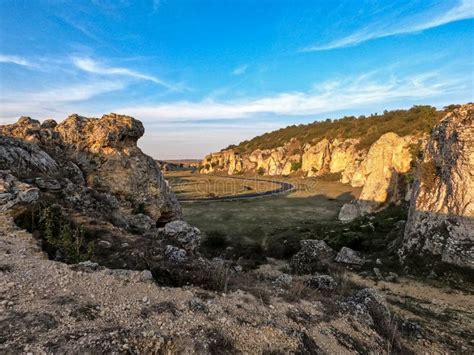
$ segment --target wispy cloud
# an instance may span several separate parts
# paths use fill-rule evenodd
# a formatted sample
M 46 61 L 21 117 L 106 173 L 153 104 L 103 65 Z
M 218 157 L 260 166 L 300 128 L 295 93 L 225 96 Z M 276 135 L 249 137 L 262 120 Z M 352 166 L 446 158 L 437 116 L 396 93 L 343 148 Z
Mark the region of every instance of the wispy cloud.
M 382 23 L 374 24 L 361 30 L 342 38 L 326 44 L 309 46 L 302 49 L 303 52 L 322 51 L 353 46 L 357 45 L 361 43 L 375 39 L 397 35 L 415 33 L 457 21 L 474 18 L 474 3 L 470 0 L 461 0 L 453 7 L 446 11 L 439 11 L 439 13 L 433 15 L 429 9 L 426 13 L 419 14 L 415 17 L 407 19 L 394 19 L 393 23 L 388 24 Z
M 234 75 L 244 75 L 248 68 L 248 65 L 241 65 L 237 67 L 232 71 L 233 76 Z
M 54 115 L 59 118 L 78 110 L 69 108 L 67 104 L 72 104 L 76 105 L 82 101 L 86 101 L 100 95 L 120 90 L 125 88 L 125 84 L 119 81 L 92 81 L 94 82 L 76 84 L 60 85 L 35 91 L 21 91 L 11 92 L 4 94 L 0 97 L 0 118 L 4 121 L 11 121 L 12 119 L 21 115 L 30 115 L 43 117 Z
M 376 104 L 392 102 L 405 99 L 414 100 L 431 98 L 448 94 L 460 89 L 463 85 L 462 80 L 457 78 L 441 79 L 443 76 L 436 72 L 429 72 L 421 74 L 408 76 L 403 78 L 372 73 L 361 75 L 351 79 L 334 80 L 316 85 L 314 89 L 309 92 L 289 92 L 261 98 L 241 100 L 221 101 L 207 99 L 197 102 L 183 101 L 167 103 L 151 106 L 137 106 L 116 108 L 116 111 L 129 114 L 143 120 L 151 122 L 163 120 L 185 120 L 250 118 L 270 116 L 298 116 L 311 115 L 357 108 L 370 107 Z M 381 76 L 383 80 L 375 78 Z
M 167 88 L 175 90 L 176 88 L 175 86 L 168 83 L 155 76 L 149 75 L 132 70 L 127 68 L 119 67 L 115 67 L 107 66 L 90 58 L 73 57 L 73 62 L 76 67 L 84 71 L 100 75 L 109 76 L 125 76 L 137 79 L 149 81 Z
M 8 55 L 0 54 L 0 63 L 9 63 L 18 65 L 22 66 L 26 66 L 28 67 L 32 66 L 32 63 L 31 63 L 26 59 L 22 57 L 13 55 Z

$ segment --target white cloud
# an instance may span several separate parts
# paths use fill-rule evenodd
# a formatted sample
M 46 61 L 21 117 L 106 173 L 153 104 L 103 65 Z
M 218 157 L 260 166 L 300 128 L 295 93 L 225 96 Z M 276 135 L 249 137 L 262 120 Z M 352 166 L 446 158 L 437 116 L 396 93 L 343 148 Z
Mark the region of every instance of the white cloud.
M 82 101 L 85 101 L 99 95 L 119 90 L 125 88 L 125 84 L 118 81 L 96 81 L 83 84 L 73 84 L 48 88 L 42 90 L 34 91 L 8 92 L 0 97 L 0 121 L 10 121 L 22 115 L 29 115 L 37 117 L 49 117 L 53 115 L 57 118 L 62 118 L 73 112 L 77 112 L 77 104 Z M 68 104 L 74 104 L 75 108 L 71 108 Z
M 363 29 L 348 36 L 323 45 L 315 45 L 306 47 L 302 51 L 308 52 L 315 51 L 322 51 L 353 46 L 370 40 L 397 35 L 415 33 L 457 21 L 474 18 L 474 3 L 470 0 L 461 0 L 458 4 L 446 12 L 434 16 L 428 13 L 417 16 L 418 19 L 407 19 L 410 21 L 402 21 L 398 20 L 394 23 L 389 25 L 381 24 L 373 25 Z
M 175 89 L 174 86 L 167 83 L 159 78 L 155 76 L 144 74 L 127 68 L 119 67 L 110 67 L 102 64 L 90 58 L 84 58 L 74 57 L 73 60 L 74 65 L 80 69 L 87 72 L 100 75 L 111 76 L 124 76 L 131 77 L 137 79 L 143 80 L 150 81 L 168 88 L 171 89 Z
M 114 111 L 125 113 L 146 121 L 153 122 L 171 120 L 192 120 L 215 119 L 256 118 L 266 116 L 296 116 L 311 115 L 365 107 L 369 108 L 375 104 L 393 102 L 406 99 L 423 99 L 437 97 L 448 94 L 461 88 L 464 83 L 455 78 L 445 79 L 436 72 L 431 72 L 399 78 L 372 72 L 350 79 L 329 81 L 315 86 L 313 90 L 306 92 L 290 92 L 259 98 L 251 98 L 240 100 L 219 101 L 212 99 L 206 99 L 198 102 L 182 101 L 146 106 L 133 106 L 118 108 Z
M 10 63 L 22 66 L 32 66 L 32 65 L 29 61 L 22 57 L 12 55 L 8 55 L 0 54 L 0 63 Z
M 232 72 L 233 75 L 240 75 L 245 74 L 248 68 L 248 65 L 243 65 L 236 67 Z

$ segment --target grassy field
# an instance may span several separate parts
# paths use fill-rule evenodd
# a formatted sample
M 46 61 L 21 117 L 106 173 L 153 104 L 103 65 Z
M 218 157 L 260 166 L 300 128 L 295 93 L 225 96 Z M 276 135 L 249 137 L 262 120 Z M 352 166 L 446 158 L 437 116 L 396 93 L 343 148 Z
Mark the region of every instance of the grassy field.
M 172 186 L 174 191 L 180 199 L 197 198 L 219 197 L 245 194 L 251 193 L 262 192 L 275 189 L 279 187 L 278 183 L 267 182 L 257 180 L 251 177 L 247 180 L 229 178 L 229 177 L 213 175 L 202 175 L 188 171 L 175 171 L 166 173 L 166 177 Z
M 244 248 L 249 245 L 257 245 L 264 248 L 271 248 L 270 244 L 276 242 L 276 246 L 287 243 L 298 243 L 299 239 L 316 237 L 316 226 L 322 223 L 337 224 L 337 216 L 343 204 L 357 197 L 360 193 L 360 188 L 354 188 L 335 181 L 326 181 L 315 178 L 272 178 L 276 181 L 288 181 L 296 186 L 296 191 L 287 195 L 235 201 L 203 202 L 182 202 L 185 220 L 201 229 L 216 243 L 223 243 L 222 239 L 231 244 Z M 248 181 L 231 180 L 232 184 L 226 185 L 229 179 L 225 177 L 194 174 L 187 172 L 176 172 L 166 175 L 179 197 L 187 196 L 205 196 L 210 191 L 222 195 L 230 195 L 236 192 L 249 192 L 243 190 L 242 186 L 252 184 Z M 210 182 L 207 190 L 196 189 L 193 185 L 203 184 L 202 181 Z M 276 184 L 267 184 L 259 187 L 273 189 Z M 233 186 L 227 191 L 225 186 Z M 202 192 L 189 192 L 198 190 Z

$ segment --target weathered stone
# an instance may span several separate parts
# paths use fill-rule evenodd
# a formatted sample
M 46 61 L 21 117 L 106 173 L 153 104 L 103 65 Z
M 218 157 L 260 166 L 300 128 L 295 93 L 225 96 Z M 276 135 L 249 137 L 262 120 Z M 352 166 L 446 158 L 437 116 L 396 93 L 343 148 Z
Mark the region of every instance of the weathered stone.
M 337 286 L 337 282 L 334 279 L 334 278 L 328 275 L 315 275 L 305 281 L 305 285 L 311 288 L 312 288 L 323 291 L 331 291 L 335 290 Z
M 180 264 L 186 262 L 188 259 L 186 251 L 184 250 L 171 245 L 167 245 L 164 253 L 167 260 L 174 264 Z
M 28 207 L 35 202 L 39 200 L 39 190 L 35 187 L 25 183 L 21 182 L 15 177 L 7 172 L 0 170 L 0 212 L 7 212 L 14 215 L 21 212 L 24 208 Z
M 300 251 L 291 258 L 290 265 L 291 269 L 296 273 L 301 274 L 305 274 L 312 273 L 316 271 L 324 271 L 331 262 L 335 254 L 334 250 L 327 245 L 325 241 L 319 240 L 304 240 L 300 241 L 301 247 Z
M 340 263 L 352 265 L 357 265 L 362 266 L 365 262 L 358 252 L 351 249 L 347 247 L 342 247 L 335 259 L 336 263 Z
M 412 142 L 412 137 L 400 137 L 394 133 L 386 133 L 377 140 L 370 148 L 366 158 L 361 165 L 359 169 L 361 174 L 366 176 L 362 191 L 358 199 L 350 204 L 358 206 L 343 206 L 343 212 L 340 216 L 343 220 L 347 221 L 351 218 L 361 216 L 375 212 L 391 201 L 398 199 L 399 180 L 398 175 L 410 171 L 412 156 L 410 150 L 410 145 Z
M 181 210 L 176 198 L 169 188 L 154 160 L 143 153 L 137 146 L 137 140 L 144 134 L 144 128 L 140 121 L 128 116 L 110 114 L 98 119 L 72 115 L 60 124 L 50 121 L 40 125 L 38 121 L 25 117 L 20 118 L 16 124 L 0 126 L 0 134 L 10 137 L 0 136 L 0 169 L 9 169 L 13 175 L 21 179 L 39 177 L 37 184 L 41 189 L 53 191 L 61 189 L 53 180 L 59 177 L 65 178 L 77 185 L 85 185 L 94 191 L 115 196 L 118 203 L 116 207 L 121 215 L 119 219 L 126 220 L 133 215 L 130 211 L 141 210 L 156 222 L 162 223 L 181 217 Z M 69 186 L 68 201 L 75 201 L 76 206 L 84 198 L 87 191 L 83 191 L 79 188 Z
M 150 230 L 156 223 L 150 216 L 143 214 L 136 214 L 138 215 L 134 215 L 129 219 L 130 227 L 134 232 L 143 233 L 144 233 Z
M 291 275 L 285 274 L 281 274 L 274 280 L 274 284 L 279 287 L 289 287 L 291 284 L 293 280 L 293 278 Z
M 403 260 L 407 261 L 411 256 L 415 262 L 424 256 L 431 257 L 421 259 L 429 265 L 433 262 L 441 262 L 467 268 L 474 269 L 474 122 L 474 104 L 467 104 L 447 114 L 445 118 L 435 127 L 425 149 L 423 161 L 419 169 L 412 196 L 407 224 L 405 230 L 403 245 L 399 252 Z
M 201 233 L 199 229 L 190 225 L 186 222 L 181 220 L 176 220 L 166 224 L 165 227 L 160 229 L 159 233 L 174 244 L 188 251 L 193 252 L 198 248 L 200 243 L 201 237 L 200 235 Z
M 343 205 L 339 213 L 338 218 L 340 221 L 345 222 L 349 222 L 357 218 L 361 215 L 359 204 L 355 201 L 351 201 L 350 203 L 347 203 Z
M 359 291 L 347 300 L 347 304 L 349 307 L 349 311 L 360 321 L 364 322 L 370 326 L 374 326 L 376 321 L 377 322 L 390 319 L 390 311 L 386 302 L 382 295 L 375 290 L 370 288 L 366 288 Z
M 302 171 L 307 172 L 307 176 L 316 176 L 321 175 L 329 171 L 330 154 L 330 148 L 331 148 L 329 140 L 323 139 L 314 146 L 309 146 L 305 148 L 305 151 L 302 157 Z

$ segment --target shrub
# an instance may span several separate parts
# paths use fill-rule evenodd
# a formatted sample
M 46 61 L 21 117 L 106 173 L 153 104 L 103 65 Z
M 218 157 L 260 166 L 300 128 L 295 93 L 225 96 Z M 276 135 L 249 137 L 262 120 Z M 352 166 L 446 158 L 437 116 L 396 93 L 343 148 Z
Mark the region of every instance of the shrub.
M 207 238 L 203 240 L 202 246 L 209 249 L 225 249 L 229 244 L 226 235 L 220 231 L 211 231 L 207 233 Z
M 297 162 L 292 162 L 291 165 L 291 171 L 297 171 L 301 169 L 302 165 L 301 161 Z
M 82 226 L 75 227 L 65 220 L 59 205 L 52 205 L 41 210 L 39 214 L 39 230 L 49 256 L 54 258 L 59 254 L 61 259 L 68 263 L 75 263 L 89 259 L 92 253 L 92 244 L 86 245 L 85 238 L 85 234 Z

